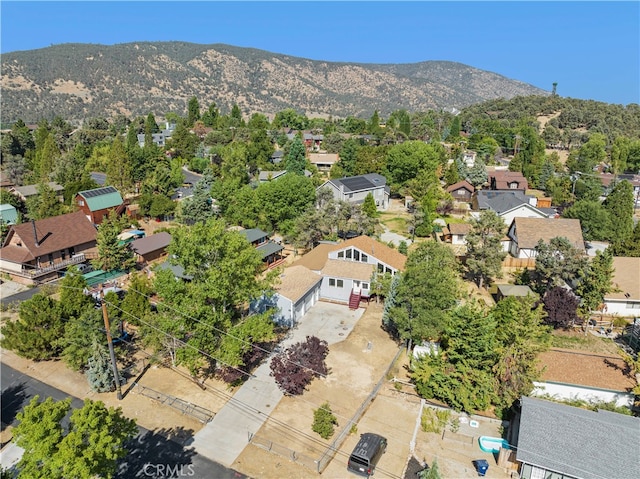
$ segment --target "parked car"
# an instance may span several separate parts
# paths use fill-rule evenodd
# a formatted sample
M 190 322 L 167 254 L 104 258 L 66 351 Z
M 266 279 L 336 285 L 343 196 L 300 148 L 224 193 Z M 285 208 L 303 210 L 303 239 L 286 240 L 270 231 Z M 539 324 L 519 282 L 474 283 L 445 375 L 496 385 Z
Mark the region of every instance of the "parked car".
M 363 433 L 349 458 L 347 467 L 348 471 L 352 472 L 356 474 L 368 477 L 374 474 L 375 468 L 379 460 L 386 450 L 387 446 L 387 439 L 382 436 L 372 433 Z

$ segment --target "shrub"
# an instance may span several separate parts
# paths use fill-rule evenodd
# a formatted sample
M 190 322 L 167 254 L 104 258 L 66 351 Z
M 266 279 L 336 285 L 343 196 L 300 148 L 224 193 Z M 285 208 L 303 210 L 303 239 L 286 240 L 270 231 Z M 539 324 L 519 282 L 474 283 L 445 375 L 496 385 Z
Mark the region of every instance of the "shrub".
M 314 410 L 314 419 L 312 427 L 312 430 L 320 435 L 324 439 L 330 438 L 334 433 L 334 426 L 338 424 L 337 419 L 331 410 L 329 403 L 325 402 L 319 409 Z
M 325 360 L 329 350 L 327 342 L 320 339 L 314 336 L 307 336 L 306 341 L 297 343 L 288 348 L 282 353 L 273 358 L 270 365 L 271 370 L 271 374 L 280 388 L 285 394 L 292 395 L 299 395 L 303 393 L 307 385 L 311 382 L 314 377 L 321 376 L 325 376 L 328 372 Z

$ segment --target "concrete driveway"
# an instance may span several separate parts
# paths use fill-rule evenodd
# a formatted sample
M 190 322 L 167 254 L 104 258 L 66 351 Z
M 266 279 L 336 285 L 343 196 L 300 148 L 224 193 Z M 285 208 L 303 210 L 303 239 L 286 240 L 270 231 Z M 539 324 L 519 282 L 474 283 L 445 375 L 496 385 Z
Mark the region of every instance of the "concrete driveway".
M 283 394 L 270 374 L 270 356 L 236 392 L 233 397 L 204 428 L 196 433 L 192 445 L 197 453 L 211 460 L 230 467 L 248 444 L 249 435 L 257 432 L 283 397 Z M 332 344 L 342 341 L 347 337 L 364 312 L 363 308 L 353 311 L 346 306 L 319 301 L 301 320 L 299 324 L 281 344 L 282 349 L 307 339 L 305 337 L 314 335 Z

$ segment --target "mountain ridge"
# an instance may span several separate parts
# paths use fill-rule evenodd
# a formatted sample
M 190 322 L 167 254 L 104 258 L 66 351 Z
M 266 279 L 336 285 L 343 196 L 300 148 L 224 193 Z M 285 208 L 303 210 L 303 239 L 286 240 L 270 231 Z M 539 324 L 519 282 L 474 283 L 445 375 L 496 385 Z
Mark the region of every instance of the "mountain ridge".
M 214 102 L 225 112 L 236 102 L 246 116 L 256 112 L 272 115 L 286 108 L 293 108 L 307 116 L 368 117 L 377 109 L 383 117 L 396 110 L 421 111 L 444 108 L 460 108 L 490 99 L 549 94 L 545 90 L 501 75 L 454 62 L 436 60 L 413 63 L 376 63 L 332 62 L 302 58 L 258 49 L 222 44 L 202 44 L 177 42 L 133 42 L 111 45 L 68 43 L 38 49 L 11 52 L 0 55 L 2 95 L 0 105 L 4 123 L 19 118 L 31 122 L 58 115 L 73 121 L 100 116 L 162 114 L 172 111 L 182 115 L 190 98 L 197 97 L 202 109 Z

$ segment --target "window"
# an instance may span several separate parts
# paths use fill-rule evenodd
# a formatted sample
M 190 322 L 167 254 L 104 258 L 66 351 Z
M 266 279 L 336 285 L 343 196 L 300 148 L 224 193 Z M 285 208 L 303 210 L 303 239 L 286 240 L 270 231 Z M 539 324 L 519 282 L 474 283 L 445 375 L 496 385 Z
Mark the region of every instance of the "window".
M 353 198 L 353 193 L 350 193 L 349 196 L 350 199 Z
M 384 265 L 382 263 L 378 263 L 377 266 L 377 268 L 378 272 L 383 273 L 384 273 Z
M 341 279 L 337 279 L 336 281 L 336 285 L 338 288 L 342 288 L 344 287 L 343 280 Z
M 640 309 L 640 302 L 636 302 L 630 301 L 626 303 L 626 309 Z
M 368 256 L 362 252 L 360 261 L 366 263 L 368 262 Z
M 78 202 L 79 206 L 83 206 L 85 205 L 84 200 L 80 199 Z
M 351 259 L 352 257 L 352 249 L 348 249 L 347 251 L 346 249 L 346 259 Z
M 355 261 L 360 261 L 360 252 L 358 250 L 354 250 L 353 253 L 353 257 Z
M 61 255 L 61 259 L 64 261 L 66 258 L 66 253 L 63 249 L 60 253 Z
M 329 286 L 331 287 L 335 287 L 335 284 L 336 282 L 334 278 L 329 278 Z
M 386 274 L 387 273 L 389 273 L 393 275 L 393 272 L 391 268 L 387 267 L 385 269 Z
M 368 290 L 369 289 L 369 285 L 370 284 L 366 283 L 363 282 L 361 286 L 363 290 L 364 289 Z
M 339 251 L 337 254 L 337 256 L 340 260 L 340 258 L 344 259 L 344 251 Z
M 513 182 L 509 184 L 509 188 L 512 189 L 516 189 L 518 188 L 518 184 L 517 182 Z

